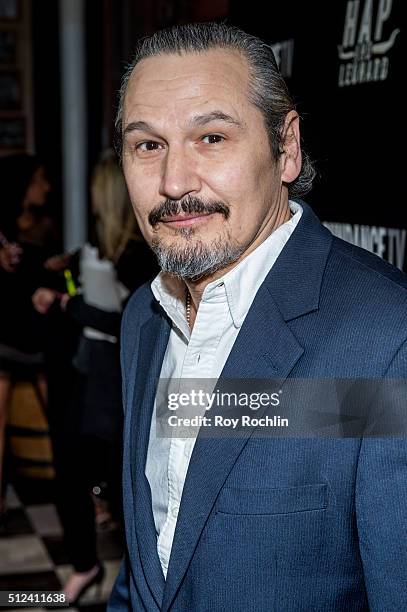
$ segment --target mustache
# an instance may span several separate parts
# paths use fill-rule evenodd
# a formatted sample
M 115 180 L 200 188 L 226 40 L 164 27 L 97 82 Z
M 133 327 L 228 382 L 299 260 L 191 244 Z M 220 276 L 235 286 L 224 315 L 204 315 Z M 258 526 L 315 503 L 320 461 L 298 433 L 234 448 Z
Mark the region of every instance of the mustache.
M 152 227 L 158 224 L 165 217 L 178 215 L 183 212 L 189 214 L 195 213 L 202 214 L 220 213 L 227 219 L 230 213 L 230 209 L 228 205 L 221 201 L 212 201 L 206 202 L 195 196 L 187 196 L 183 201 L 177 200 L 167 199 L 158 205 L 149 213 L 148 220 Z

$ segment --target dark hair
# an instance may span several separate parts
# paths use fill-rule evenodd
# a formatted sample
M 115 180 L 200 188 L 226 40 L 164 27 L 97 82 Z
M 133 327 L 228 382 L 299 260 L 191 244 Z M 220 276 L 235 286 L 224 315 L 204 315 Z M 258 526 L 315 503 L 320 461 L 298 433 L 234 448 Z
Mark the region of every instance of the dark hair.
M 216 48 L 237 50 L 246 58 L 250 72 L 250 82 L 249 97 L 251 101 L 263 114 L 273 156 L 276 160 L 283 151 L 283 130 L 285 118 L 290 111 L 295 109 L 295 105 L 284 80 L 280 73 L 271 47 L 260 39 L 236 27 L 224 24 L 212 23 L 199 23 L 175 26 L 155 33 L 139 42 L 134 56 L 123 77 L 119 97 L 118 111 L 115 124 L 117 130 L 119 151 L 121 151 L 123 103 L 130 78 L 135 66 L 143 59 L 164 54 L 200 53 Z M 308 155 L 303 150 L 303 158 L 301 172 L 295 181 L 288 185 L 290 197 L 303 195 L 310 190 L 315 176 L 315 171 Z
M 0 158 L 0 229 L 10 241 L 16 238 L 17 226 L 17 220 L 22 212 L 22 206 L 26 193 L 34 174 L 42 165 L 41 161 L 35 156 L 26 154 L 16 154 Z

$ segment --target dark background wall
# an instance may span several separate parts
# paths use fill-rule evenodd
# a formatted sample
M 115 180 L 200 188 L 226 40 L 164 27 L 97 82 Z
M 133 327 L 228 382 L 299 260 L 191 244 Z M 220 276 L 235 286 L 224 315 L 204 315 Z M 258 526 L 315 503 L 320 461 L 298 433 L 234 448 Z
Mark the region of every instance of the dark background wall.
M 304 141 L 316 163 L 319 175 L 315 188 L 308 198 L 322 219 L 336 224 L 329 227 L 340 235 L 376 252 L 393 263 L 406 266 L 406 212 L 404 182 L 406 158 L 404 148 L 406 129 L 403 123 L 403 107 L 401 89 L 405 73 L 407 4 L 402 0 L 362 0 L 353 3 L 347 0 L 273 3 L 267 5 L 257 0 L 247 3 L 240 0 L 231 0 L 231 21 L 262 37 L 268 42 L 283 42 L 281 54 L 290 74 L 287 79 L 290 89 L 294 93 L 303 122 Z M 348 57 L 341 59 L 340 52 L 345 53 Z M 346 47 L 340 50 L 344 40 L 344 31 Z
M 224 18 L 273 44 L 283 72 L 293 93 L 303 120 L 302 132 L 305 146 L 315 161 L 319 175 L 313 191 L 307 198 L 320 216 L 334 232 L 377 253 L 397 265 L 406 267 L 406 220 L 404 187 L 405 165 L 404 140 L 406 133 L 401 85 L 404 73 L 407 4 L 402 0 L 333 0 L 265 2 L 261 0 L 200 0 L 87 0 L 87 56 L 89 168 L 93 165 L 100 149 L 111 143 L 120 77 L 139 37 L 171 24 Z M 33 34 L 36 142 L 38 151 L 48 159 L 56 177 L 60 162 L 60 135 L 58 53 L 58 17 L 56 0 L 33 1 Z

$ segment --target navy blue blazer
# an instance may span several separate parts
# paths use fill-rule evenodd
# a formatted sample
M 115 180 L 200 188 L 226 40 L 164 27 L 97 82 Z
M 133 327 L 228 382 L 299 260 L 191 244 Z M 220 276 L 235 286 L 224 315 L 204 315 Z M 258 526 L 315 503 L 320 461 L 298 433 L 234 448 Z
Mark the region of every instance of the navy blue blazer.
M 244 437 L 214 439 L 198 437 L 188 468 L 166 581 L 157 554 L 149 484 L 145 476 L 145 465 L 156 386 L 170 331 L 170 323 L 153 296 L 147 284 L 135 293 L 126 309 L 122 326 L 122 362 L 125 417 L 124 446 L 124 503 L 127 549 L 109 604 L 109 611 L 238 612 L 350 611 L 399 612 L 407 609 L 407 440 L 400 438 L 293 439 L 254 437 L 250 431 Z M 221 376 L 225 378 L 407 378 L 407 276 L 376 256 L 333 237 L 304 202 L 304 212 L 300 222 L 258 292 L 231 351 Z

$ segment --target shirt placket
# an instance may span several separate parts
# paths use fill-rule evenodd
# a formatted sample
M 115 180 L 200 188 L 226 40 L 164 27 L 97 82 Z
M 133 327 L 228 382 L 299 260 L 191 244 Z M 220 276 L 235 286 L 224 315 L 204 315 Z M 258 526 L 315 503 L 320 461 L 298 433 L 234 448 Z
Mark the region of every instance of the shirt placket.
M 224 328 L 227 315 L 227 308 L 226 295 L 222 286 L 224 300 L 214 303 L 201 302 L 193 330 L 185 354 L 181 371 L 181 378 L 192 378 L 201 379 L 210 378 L 213 374 L 213 369 L 216 352 Z M 166 522 L 156 544 L 165 575 L 168 568 L 172 542 L 179 510 L 181 497 L 189 462 L 195 442 L 195 438 L 177 438 L 173 437 L 170 444 L 168 463 L 168 508 Z

